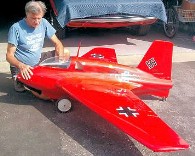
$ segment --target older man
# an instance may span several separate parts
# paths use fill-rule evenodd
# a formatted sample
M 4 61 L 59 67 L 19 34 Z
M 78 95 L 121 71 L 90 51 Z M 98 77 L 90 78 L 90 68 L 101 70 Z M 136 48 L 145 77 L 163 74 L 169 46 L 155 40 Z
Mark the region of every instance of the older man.
M 41 1 L 30 1 L 26 3 L 25 8 L 26 17 L 19 21 L 15 23 L 10 27 L 8 35 L 8 43 L 6 57 L 7 60 L 10 64 L 10 68 L 11 72 L 14 82 L 14 87 L 16 91 L 20 92 L 25 90 L 24 86 L 16 80 L 16 76 L 20 71 L 24 79 L 30 79 L 33 74 L 32 70 L 34 66 L 38 64 L 43 56 L 42 50 L 45 38 L 45 37 L 50 39 L 54 45 L 55 51 L 51 51 L 49 55 L 47 52 L 47 55 L 52 56 L 57 56 L 68 59 L 70 55 L 67 49 L 65 53 L 64 47 L 60 40 L 55 36 L 56 31 L 48 21 L 43 17 L 46 12 L 46 8 L 45 4 Z

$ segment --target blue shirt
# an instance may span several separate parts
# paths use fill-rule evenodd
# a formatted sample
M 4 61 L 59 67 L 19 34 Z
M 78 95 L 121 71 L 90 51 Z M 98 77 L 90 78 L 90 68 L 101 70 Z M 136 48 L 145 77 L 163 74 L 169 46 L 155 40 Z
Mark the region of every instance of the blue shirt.
M 48 21 L 44 18 L 42 18 L 42 19 L 39 26 L 36 28 L 35 28 L 28 26 L 25 19 L 23 19 L 18 22 L 13 24 L 10 28 L 8 34 L 8 43 L 15 45 L 16 47 L 15 57 L 20 61 L 27 65 L 34 66 L 38 63 L 40 59 L 45 37 L 50 38 L 56 33 L 56 31 Z

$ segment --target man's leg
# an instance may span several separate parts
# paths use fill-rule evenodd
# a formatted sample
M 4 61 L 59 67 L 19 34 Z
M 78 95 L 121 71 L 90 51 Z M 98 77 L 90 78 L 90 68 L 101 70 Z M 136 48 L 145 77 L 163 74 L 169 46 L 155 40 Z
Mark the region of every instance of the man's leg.
M 10 69 L 11 73 L 14 86 L 15 91 L 20 92 L 24 92 L 25 90 L 24 85 L 20 82 L 17 80 L 17 74 L 19 73 L 19 69 L 14 66 L 10 66 Z

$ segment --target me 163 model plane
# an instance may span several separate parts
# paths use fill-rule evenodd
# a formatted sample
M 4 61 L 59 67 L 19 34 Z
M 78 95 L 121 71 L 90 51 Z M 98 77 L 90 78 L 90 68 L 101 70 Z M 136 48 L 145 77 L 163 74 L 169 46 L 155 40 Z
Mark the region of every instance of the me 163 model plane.
M 151 109 L 141 100 L 141 95 L 149 95 L 165 99 L 169 96 L 169 91 L 173 86 L 171 78 L 173 44 L 167 41 L 155 40 L 150 47 L 139 64 L 135 67 L 119 64 L 117 61 L 115 50 L 111 48 L 99 47 L 93 49 L 80 57 L 79 56 L 79 49 L 77 55 L 78 56 L 71 56 L 69 60 L 65 62 L 60 61 L 57 57 L 50 58 L 42 62 L 37 66 L 33 68 L 33 74 L 30 80 L 24 80 L 20 74 L 17 75 L 18 80 L 33 90 L 45 95 L 56 102 L 58 109 L 62 112 L 66 112 L 70 110 L 71 106 L 71 100 L 76 100 L 83 104 L 120 129 L 150 149 L 156 152 L 167 152 L 179 150 L 183 150 L 189 148 L 189 144 L 172 129 Z

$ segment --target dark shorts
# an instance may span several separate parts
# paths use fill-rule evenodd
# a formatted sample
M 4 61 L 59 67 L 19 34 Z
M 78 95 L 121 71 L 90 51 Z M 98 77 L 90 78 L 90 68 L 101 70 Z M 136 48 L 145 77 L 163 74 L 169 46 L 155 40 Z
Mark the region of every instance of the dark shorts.
M 41 57 L 39 63 L 48 58 L 56 56 L 55 55 L 55 50 L 52 51 L 44 52 L 41 53 Z M 10 69 L 12 77 L 13 78 L 15 78 L 18 73 L 19 73 L 19 69 L 17 67 L 10 65 Z

